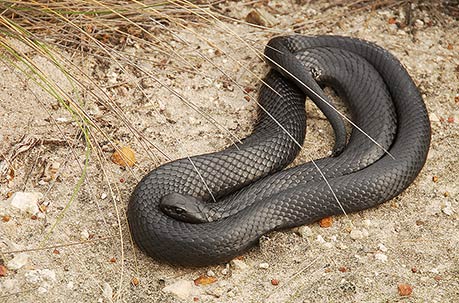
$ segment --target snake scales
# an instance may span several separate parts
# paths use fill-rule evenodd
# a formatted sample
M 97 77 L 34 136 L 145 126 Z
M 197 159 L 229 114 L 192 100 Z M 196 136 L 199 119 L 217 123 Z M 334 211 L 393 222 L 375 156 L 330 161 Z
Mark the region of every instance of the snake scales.
M 304 36 L 297 35 L 272 38 L 265 49 L 265 56 L 272 67 L 261 88 L 259 95 L 260 113 L 253 133 L 239 144 L 218 152 L 181 159 L 165 164 L 151 171 L 139 182 L 131 196 L 127 212 L 128 220 L 133 239 L 141 249 L 154 258 L 176 264 L 198 266 L 225 262 L 241 254 L 267 232 L 309 223 L 327 216 L 363 210 L 380 204 L 396 196 L 410 185 L 424 165 L 430 143 L 430 125 L 425 105 L 415 84 L 397 59 L 387 51 L 373 43 L 353 38 L 334 36 Z M 324 113 L 333 126 L 335 137 L 334 156 L 307 163 L 282 171 L 296 156 L 304 139 L 306 127 L 305 96 L 310 97 Z M 355 124 L 348 139 L 343 120 L 323 93 L 321 86 L 331 86 L 345 101 Z M 218 201 L 213 202 L 209 190 Z

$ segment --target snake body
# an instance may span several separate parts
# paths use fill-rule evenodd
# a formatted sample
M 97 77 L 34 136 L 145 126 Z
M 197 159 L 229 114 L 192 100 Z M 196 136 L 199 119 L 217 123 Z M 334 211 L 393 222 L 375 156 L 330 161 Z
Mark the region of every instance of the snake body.
M 219 152 L 180 159 L 163 165 L 150 172 L 139 182 L 131 196 L 127 212 L 128 220 L 133 239 L 141 249 L 154 258 L 176 264 L 198 266 L 225 262 L 241 254 L 267 232 L 309 223 L 327 216 L 366 209 L 382 203 L 398 195 L 412 183 L 425 163 L 430 143 L 430 125 L 425 105 L 416 86 L 407 72 L 393 55 L 375 44 L 359 39 L 336 36 L 319 36 L 309 37 L 296 35 L 272 38 L 265 49 L 265 56 L 272 67 L 261 88 L 259 96 L 260 111 L 258 121 L 251 135 L 238 144 Z M 296 156 L 304 139 L 306 122 L 304 110 L 305 95 L 310 97 L 324 113 L 332 125 L 335 133 L 334 157 L 324 158 L 282 171 Z M 323 93 L 321 85 L 331 86 L 347 103 L 355 127 L 347 141 L 343 120 Z

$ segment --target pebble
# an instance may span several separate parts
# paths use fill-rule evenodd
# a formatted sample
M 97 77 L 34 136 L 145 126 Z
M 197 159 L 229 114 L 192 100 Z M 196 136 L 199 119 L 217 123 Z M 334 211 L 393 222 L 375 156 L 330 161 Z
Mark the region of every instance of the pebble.
M 36 284 L 42 282 L 50 282 L 52 283 L 56 281 L 56 275 L 55 271 L 48 269 L 39 269 L 35 270 L 31 270 L 25 273 L 25 277 L 27 282 L 34 284 Z
M 348 248 L 348 246 L 343 243 L 339 242 L 338 242 L 336 246 L 338 249 L 344 250 Z
M 113 298 L 113 290 L 111 286 L 107 283 L 105 282 L 103 283 L 103 287 L 102 296 L 104 297 L 109 301 L 111 301 Z
M 269 264 L 265 262 L 259 264 L 259 268 L 264 269 L 268 269 L 269 268 Z
M 207 276 L 211 277 L 215 277 L 216 275 L 214 271 L 210 270 L 207 271 Z
M 16 192 L 11 196 L 10 201 L 11 205 L 16 208 L 23 212 L 25 212 L 33 215 L 37 215 L 39 212 L 38 204 L 39 200 L 43 198 L 43 194 L 39 192 Z
M 65 123 L 69 122 L 69 119 L 65 117 L 58 117 L 57 116 L 56 121 L 61 123 Z
M 387 248 L 384 244 L 380 243 L 378 245 L 378 249 L 382 252 L 387 252 L 388 249 Z
M 85 229 L 80 233 L 83 240 L 88 240 L 90 236 L 89 232 Z
M 328 248 L 332 248 L 334 246 L 333 243 L 327 241 L 320 235 L 318 235 L 316 239 L 316 241 L 322 244 L 324 246 L 322 247 Z
M 300 226 L 297 230 L 298 234 L 302 237 L 305 238 L 312 235 L 312 229 L 308 226 Z
M 382 253 L 376 253 L 374 256 L 376 260 L 380 261 L 384 263 L 388 260 L 388 259 L 387 255 L 386 255 Z
M 322 244 L 326 242 L 322 236 L 323 235 L 318 235 L 316 239 L 316 241 Z
M 25 253 L 20 253 L 16 255 L 15 254 L 14 258 L 10 260 L 7 264 L 8 269 L 13 270 L 17 270 L 21 268 L 28 263 L 28 255 Z
M 438 268 L 432 268 L 430 271 L 431 273 L 438 274 L 439 272 Z
M 230 262 L 230 263 L 233 268 L 239 270 L 245 270 L 249 268 L 249 266 L 244 262 L 241 260 L 235 259 Z
M 424 26 L 424 22 L 422 20 L 418 19 L 416 19 L 415 22 L 415 27 L 420 28 L 422 28 Z
M 373 226 L 373 222 L 371 220 L 367 219 L 365 219 L 364 221 L 363 219 L 363 223 L 366 227 L 370 227 Z
M 0 287 L 0 289 L 4 289 L 11 293 L 19 291 L 19 282 L 15 279 L 5 279 L 2 284 L 0 284 L 3 287 Z
M 449 216 L 453 215 L 454 211 L 454 209 L 452 207 L 451 202 L 447 201 L 445 202 L 444 202 L 441 209 L 443 213 L 444 213 Z
M 194 285 L 193 281 L 179 280 L 163 288 L 162 290 L 167 293 L 170 293 L 180 299 L 185 300 L 189 299 L 193 293 L 193 289 Z
M 353 229 L 350 233 L 350 235 L 351 239 L 356 240 L 362 239 L 368 236 L 368 231 L 365 229 L 360 230 L 358 229 Z
M 324 244 L 323 242 L 323 246 L 328 249 L 333 248 L 334 247 L 333 243 L 329 242 L 325 242 Z
M 433 122 L 440 122 L 440 120 L 438 116 L 434 113 L 430 113 L 429 116 L 430 121 Z

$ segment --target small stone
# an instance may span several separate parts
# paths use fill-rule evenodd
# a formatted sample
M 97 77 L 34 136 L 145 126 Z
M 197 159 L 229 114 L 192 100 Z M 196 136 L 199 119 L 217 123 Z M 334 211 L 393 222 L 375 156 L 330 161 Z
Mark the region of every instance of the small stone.
M 85 229 L 80 233 L 83 240 L 88 240 L 90 236 L 89 232 Z
M 325 243 L 326 243 L 326 242 L 322 235 L 318 235 L 316 238 L 316 240 L 317 242 L 322 244 Z
M 107 283 L 105 282 L 103 283 L 103 287 L 102 296 L 104 297 L 109 301 L 111 301 L 113 298 L 113 290 L 111 286 Z
M 26 272 L 25 275 L 26 280 L 30 283 L 35 284 L 42 282 L 50 282 L 52 283 L 56 281 L 56 275 L 55 271 L 48 269 L 39 269 L 35 270 L 31 270 Z
M 388 249 L 387 248 L 384 244 L 380 243 L 378 245 L 378 249 L 382 252 L 387 252 Z
M 363 237 L 363 235 L 361 231 L 357 229 L 353 229 L 350 233 L 350 235 L 351 239 L 355 240 L 362 239 Z
M 368 236 L 368 231 L 365 229 L 360 230 L 358 229 L 353 229 L 350 233 L 350 235 L 351 239 L 356 240 L 362 239 Z
M 384 263 L 388 260 L 388 259 L 387 255 L 386 255 L 382 253 L 375 253 L 375 256 L 374 254 L 375 259 Z
M 420 28 L 422 28 L 424 26 L 424 22 L 422 20 L 418 19 L 416 19 L 415 22 L 415 27 Z
M 340 242 L 335 246 L 339 249 L 344 250 L 348 248 L 348 246 L 343 243 Z
M 190 116 L 189 119 L 189 124 L 194 126 L 199 125 L 200 125 L 202 121 L 193 117 L 194 116 Z
M 441 208 L 442 212 L 449 216 L 453 215 L 454 211 L 454 209 L 452 207 L 451 202 L 447 201 L 445 201 L 442 206 Z
M 25 253 L 20 253 L 16 255 L 15 254 L 14 258 L 7 263 L 7 268 L 11 270 L 17 270 L 21 268 L 28 263 L 28 255 Z
M 210 270 L 207 271 L 207 276 L 211 277 L 215 277 L 216 275 L 214 271 Z
M 298 234 L 302 237 L 305 238 L 312 235 L 312 229 L 308 226 L 300 226 L 297 230 Z
M 163 288 L 162 290 L 167 293 L 170 293 L 180 299 L 185 300 L 189 299 L 193 292 L 193 289 L 194 285 L 193 281 L 179 280 Z
M 333 243 L 327 241 L 320 235 L 318 235 L 316 239 L 317 242 L 323 245 L 323 247 L 327 248 L 331 248 L 333 247 Z
M 55 119 L 57 120 L 55 121 L 62 123 L 68 123 L 69 121 L 69 119 L 65 117 L 59 117 Z
M 366 227 L 370 227 L 373 226 L 373 222 L 371 220 L 367 219 L 365 219 L 364 221 L 363 219 L 363 223 Z
M 233 259 L 230 263 L 233 268 L 239 270 L 245 270 L 249 268 L 249 267 L 246 263 L 241 260 L 235 259 Z
M 264 269 L 268 269 L 269 268 L 269 264 L 265 262 L 259 264 L 259 268 Z
M 438 274 L 439 272 L 438 268 L 432 268 L 430 271 L 431 273 Z
M 9 292 L 15 292 L 19 290 L 19 282 L 15 279 L 7 279 L 3 281 L 2 286 L 3 286 L 2 288 Z
M 328 249 L 330 249 L 334 247 L 333 243 L 329 242 L 325 242 L 324 244 L 323 242 L 323 246 Z
M 225 294 L 226 290 L 225 288 L 221 287 L 217 287 L 213 289 L 212 289 L 211 293 L 215 298 L 219 298 L 223 296 Z
M 39 192 L 16 192 L 11 196 L 10 201 L 11 205 L 16 208 L 22 211 L 33 215 L 37 215 L 39 212 L 38 204 L 39 200 L 43 198 L 43 194 Z

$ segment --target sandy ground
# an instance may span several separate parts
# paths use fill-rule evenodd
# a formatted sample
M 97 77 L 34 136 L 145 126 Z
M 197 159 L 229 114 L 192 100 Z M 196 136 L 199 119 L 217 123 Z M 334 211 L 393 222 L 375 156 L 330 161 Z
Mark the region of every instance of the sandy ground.
M 87 150 L 78 125 L 64 108 L 23 74 L 0 61 L 0 147 L 2 163 L 14 168 L 14 178 L 7 182 L 3 174 L 0 187 L 0 263 L 6 272 L 0 275 L 0 302 L 351 302 L 459 302 L 458 168 L 459 164 L 459 51 L 458 20 L 413 7 L 410 25 L 401 28 L 389 20 L 404 22 L 404 13 L 398 9 L 385 8 L 374 11 L 347 11 L 342 7 L 330 7 L 323 1 L 285 1 L 270 1 L 270 6 L 261 5 L 259 9 L 269 14 L 275 24 L 268 30 L 232 21 L 214 22 L 208 27 L 192 27 L 193 33 L 175 28 L 176 51 L 195 63 L 196 70 L 176 68 L 183 63 L 174 55 L 159 69 L 150 62 L 163 60 L 165 56 L 151 49 L 126 46 L 136 62 L 220 124 L 211 123 L 153 80 L 113 65 L 102 66 L 92 57 L 73 57 L 74 62 L 86 73 L 93 76 L 120 108 L 116 112 L 91 97 L 91 87 L 78 94 L 87 98 L 78 101 L 114 142 L 130 145 L 136 152 L 138 163 L 133 169 L 122 169 L 109 160 L 114 149 L 94 131 L 100 149 L 92 149 L 85 169 Z M 131 242 L 124 213 L 132 188 L 144 174 L 167 159 L 154 149 L 153 144 L 172 159 L 221 149 L 231 144 L 231 134 L 240 138 L 249 134 L 256 116 L 256 106 L 237 85 L 226 83 L 222 70 L 243 88 L 255 89 L 250 94 L 255 97 L 259 81 L 268 69 L 249 47 L 260 50 L 274 33 L 291 33 L 291 24 L 304 23 L 303 34 L 342 34 L 371 40 L 393 52 L 407 68 L 424 96 L 432 120 L 432 143 L 426 166 L 416 180 L 403 194 L 379 207 L 359 213 L 334 218 L 331 228 L 322 228 L 316 223 L 298 230 L 278 232 L 263 237 L 260 245 L 230 264 L 200 268 L 181 268 L 159 263 L 143 254 Z M 326 155 L 331 146 L 331 129 L 314 106 L 308 104 L 308 129 L 304 150 L 295 163 Z M 10 195 L 21 191 L 42 193 L 39 203 L 45 206 L 34 216 L 11 206 Z M 59 70 L 39 55 L 29 52 L 38 65 L 66 91 L 74 96 L 78 95 Z M 250 5 L 232 4 L 221 12 L 242 21 L 251 9 Z M 201 276 L 215 276 L 217 281 L 208 285 L 194 285 L 193 280 Z M 412 288 L 411 296 L 401 296 L 398 288 L 403 283 Z M 126 125 L 126 121 L 149 141 L 139 141 Z M 170 285 L 181 290 L 183 299 L 166 291 Z M 210 43 L 204 43 L 196 37 L 206 37 Z M 211 59 L 206 62 L 196 51 Z M 243 44 L 234 33 L 243 39 L 248 45 Z M 123 113 L 123 120 L 115 113 Z

